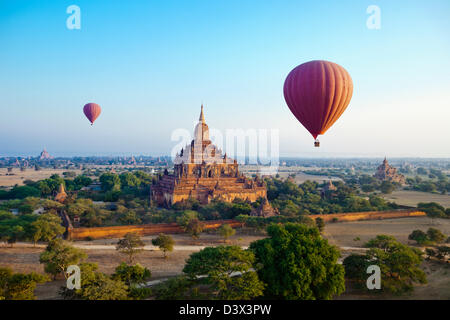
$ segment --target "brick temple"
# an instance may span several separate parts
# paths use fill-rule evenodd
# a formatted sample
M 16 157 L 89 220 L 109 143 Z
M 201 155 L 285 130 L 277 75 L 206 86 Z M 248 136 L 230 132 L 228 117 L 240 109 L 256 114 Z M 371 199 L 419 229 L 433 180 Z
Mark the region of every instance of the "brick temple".
M 206 204 L 215 199 L 230 202 L 237 198 L 253 202 L 260 198 L 264 198 L 264 211 L 261 207 L 255 215 L 271 215 L 266 197 L 267 193 L 264 181 L 258 177 L 251 179 L 240 173 L 237 161 L 230 158 L 214 145 L 209 138 L 209 129 L 205 119 L 202 104 L 199 121 L 194 130 L 194 139 L 188 144 L 175 156 L 173 174 L 166 170 L 156 185 L 152 186 L 151 199 L 161 206 L 169 206 L 175 203 L 191 198 L 196 199 L 202 204 Z
M 374 175 L 374 177 L 380 180 L 386 180 L 392 182 L 396 182 L 402 184 L 406 183 L 405 182 L 405 177 L 401 174 L 397 173 L 397 169 L 389 165 L 389 164 L 386 158 L 385 158 L 382 164 L 378 167 L 376 172 Z

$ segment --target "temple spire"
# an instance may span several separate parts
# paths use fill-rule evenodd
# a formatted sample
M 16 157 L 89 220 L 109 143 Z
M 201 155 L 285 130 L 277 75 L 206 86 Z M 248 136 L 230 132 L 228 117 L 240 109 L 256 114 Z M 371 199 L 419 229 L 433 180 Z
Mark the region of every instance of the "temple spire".
M 200 122 L 205 123 L 205 120 L 203 110 L 203 103 L 201 106 L 201 111 L 199 119 Z

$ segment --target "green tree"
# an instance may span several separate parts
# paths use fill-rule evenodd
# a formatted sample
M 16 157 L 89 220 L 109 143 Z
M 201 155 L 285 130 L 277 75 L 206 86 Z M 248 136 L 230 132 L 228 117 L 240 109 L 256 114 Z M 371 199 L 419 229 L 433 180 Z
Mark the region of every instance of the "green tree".
M 70 290 L 63 286 L 61 290 L 61 295 L 66 299 L 97 300 L 127 300 L 129 291 L 127 285 L 121 280 L 117 278 L 113 278 L 103 273 L 97 271 L 98 267 L 97 264 L 91 263 L 80 263 L 81 277 L 81 285 L 80 289 Z
M 24 199 L 18 209 L 19 209 L 19 212 L 23 214 L 30 214 L 39 207 L 40 202 L 40 198 L 36 197 L 28 197 Z
M 189 233 L 192 237 L 192 238 L 197 239 L 199 238 L 200 234 L 203 230 L 203 226 L 199 219 L 198 218 L 198 213 L 194 211 L 189 211 L 189 210 L 184 212 L 182 216 L 177 219 L 177 223 L 182 227 L 185 232 Z
M 393 192 L 395 189 L 395 185 L 389 181 L 386 181 L 386 180 L 382 182 L 380 186 L 380 191 L 385 194 L 389 194 Z
M 34 292 L 37 283 L 43 283 L 49 280 L 47 277 L 33 272 L 29 274 L 15 273 L 9 268 L 0 268 L 0 300 L 35 300 Z
M 88 185 L 92 184 L 92 179 L 84 175 L 78 175 L 73 181 L 75 185 L 75 189 L 78 190 L 82 188 L 83 187 L 90 186 Z
M 10 237 L 10 227 L 6 225 L 0 225 L 0 241 L 5 243 L 6 246 Z
M 101 183 L 102 190 L 106 192 L 107 191 L 120 191 L 121 186 L 121 182 L 119 176 L 115 174 L 109 173 L 105 173 L 101 175 L 99 179 Z
M 429 243 L 429 239 L 426 233 L 420 230 L 413 230 L 413 231 L 408 237 L 408 239 L 413 240 L 414 240 L 420 245 L 424 245 Z
M 257 263 L 262 266 L 258 269 L 258 274 L 261 280 L 267 284 L 265 292 L 266 297 L 292 300 L 303 299 L 329 299 L 344 292 L 345 288 L 344 277 L 344 267 L 337 262 L 340 253 L 336 248 L 328 244 L 327 240 L 322 238 L 317 228 L 312 228 L 299 224 L 288 223 L 284 225 L 272 225 L 267 228 L 268 238 L 251 243 L 250 247 L 255 254 Z
M 247 300 L 263 295 L 264 284 L 258 278 L 256 272 L 249 270 L 253 267 L 254 259 L 253 251 L 244 250 L 237 246 L 219 246 L 217 247 L 208 247 L 198 252 L 192 254 L 187 261 L 183 271 L 192 281 L 196 280 L 199 276 L 207 275 L 206 282 L 210 285 L 211 293 L 216 299 L 231 300 Z
M 411 248 L 400 243 L 394 239 L 388 239 L 384 238 L 384 241 L 377 241 L 375 238 L 373 242 L 369 241 L 369 243 L 377 243 L 378 245 L 372 246 L 366 254 L 366 258 L 371 264 L 379 266 L 381 270 L 382 286 L 382 290 L 388 291 L 397 294 L 413 290 L 413 283 L 426 283 L 426 276 L 423 270 L 420 269 L 420 265 L 422 261 L 422 252 L 415 248 Z
M 429 203 L 418 203 L 417 207 L 419 208 L 417 209 L 424 211 L 427 215 L 427 216 L 431 218 L 434 223 L 434 219 L 439 218 L 444 218 L 445 216 L 445 208 L 439 204 L 435 202 L 431 202 Z
M 436 257 L 441 260 L 443 261 L 447 261 L 447 260 L 450 255 L 450 247 L 446 246 L 438 246 L 437 249 Z
M 322 218 L 318 217 L 315 219 L 316 225 L 320 233 L 322 233 L 324 231 L 325 225 L 324 220 Z
M 28 197 L 40 197 L 41 193 L 39 189 L 33 187 L 27 186 L 14 186 L 8 194 L 8 198 L 11 199 L 24 199 Z
M 134 210 L 126 209 L 126 211 L 120 215 L 119 220 L 122 224 L 128 225 L 139 224 L 142 222 L 138 215 L 137 214 Z
M 370 264 L 366 257 L 367 256 L 352 254 L 348 256 L 343 260 L 343 264 L 345 271 L 345 277 L 349 279 L 357 280 L 361 285 L 365 280 L 368 276 L 366 272 L 367 268 Z
M 124 282 L 127 286 L 131 287 L 132 286 L 141 285 L 148 281 L 151 277 L 151 271 L 139 264 L 133 265 L 129 265 L 123 262 L 117 267 L 116 266 L 115 272 L 112 277 L 114 279 L 118 279 Z
M 427 231 L 427 236 L 429 239 L 431 241 L 435 243 L 441 243 L 445 241 L 446 240 L 446 236 L 439 230 L 434 228 L 429 228 Z
M 396 242 L 396 240 L 394 237 L 386 235 L 377 235 L 374 239 L 370 239 L 365 245 L 365 247 L 370 248 L 378 248 L 386 251 L 389 247 L 391 244 Z
M 363 184 L 365 185 L 361 185 L 361 190 L 366 193 L 375 191 L 375 186 L 371 184 Z
M 422 175 L 427 175 L 428 173 L 428 172 L 425 168 L 421 167 L 420 167 L 418 168 L 417 169 L 417 174 Z
M 218 230 L 219 234 L 223 237 L 225 241 L 227 241 L 229 237 L 233 236 L 236 232 L 236 230 L 232 228 L 229 224 L 224 224 L 220 226 Z
M 157 237 L 158 238 L 152 239 L 152 243 L 154 246 L 158 246 L 163 253 L 164 258 L 167 258 L 166 252 L 170 252 L 173 251 L 174 244 L 174 240 L 173 239 L 170 235 L 166 235 L 162 233 Z
M 193 288 L 194 281 L 190 279 L 185 275 L 181 275 L 169 279 L 154 287 L 155 295 L 156 300 L 184 300 L 189 299 L 200 298 L 197 288 Z
M 58 238 L 50 241 L 44 252 L 41 253 L 40 258 L 40 263 L 44 264 L 44 268 L 45 272 L 53 276 L 54 279 L 56 279 L 57 275 L 62 274 L 66 279 L 67 277 L 66 269 L 70 265 L 74 265 L 87 258 L 87 255 L 81 250 L 72 246 L 69 242 L 68 242 Z
M 61 224 L 62 222 L 61 218 L 54 214 L 50 213 L 45 213 L 40 215 L 38 219 L 31 224 L 33 230 L 32 239 L 35 245 L 38 240 L 40 240 L 48 242 L 61 235 L 64 233 L 65 229 Z
M 59 202 L 48 199 L 42 199 L 40 203 L 45 210 L 56 210 L 60 209 L 64 207 L 64 205 Z
M 12 247 L 14 243 L 15 243 L 19 240 L 22 240 L 25 234 L 25 232 L 24 227 L 23 227 L 20 225 L 14 225 L 9 232 L 9 236 L 7 240 L 7 241 L 11 246 Z
M 128 257 L 128 262 L 131 266 L 131 263 L 132 265 L 136 255 L 142 252 L 145 245 L 145 244 L 137 233 L 127 233 L 124 237 L 124 238 L 119 240 L 116 246 L 116 250 L 125 255 Z

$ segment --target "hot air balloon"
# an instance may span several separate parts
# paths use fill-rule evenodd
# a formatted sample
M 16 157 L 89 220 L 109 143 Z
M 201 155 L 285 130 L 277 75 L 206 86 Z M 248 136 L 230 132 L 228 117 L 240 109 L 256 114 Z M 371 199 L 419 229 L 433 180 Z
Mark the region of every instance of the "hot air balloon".
M 322 135 L 333 125 L 346 109 L 351 99 L 353 91 L 353 83 L 351 78 L 347 71 L 339 65 L 330 61 L 315 60 L 300 65 L 293 69 L 288 75 L 284 84 L 284 96 L 287 104 L 293 114 L 311 134 L 314 138 L 316 147 L 320 146 L 317 136 Z
M 98 104 L 94 103 L 89 103 L 84 106 L 83 111 L 85 115 L 91 123 L 92 126 L 93 124 L 100 114 L 101 112 L 101 108 Z

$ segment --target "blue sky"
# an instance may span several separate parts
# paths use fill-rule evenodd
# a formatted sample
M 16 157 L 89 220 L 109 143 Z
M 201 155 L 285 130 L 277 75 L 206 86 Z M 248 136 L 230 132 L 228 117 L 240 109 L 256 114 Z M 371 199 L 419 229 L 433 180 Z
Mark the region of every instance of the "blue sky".
M 206 120 L 212 129 L 278 129 L 280 134 L 280 155 L 288 156 L 385 156 L 450 157 L 450 38 L 449 1 L 364 1 L 218 1 L 42 1 L 0 0 L 0 156 L 37 154 L 44 146 L 53 155 L 147 154 L 152 155 L 169 154 L 176 142 L 171 140 L 171 133 L 178 128 L 193 129 L 202 101 L 205 105 Z M 282 94 L 284 79 L 291 69 L 304 62 L 318 59 L 330 60 L 345 67 L 354 81 L 354 96 L 346 112 L 321 139 L 321 148 L 312 148 L 312 138 L 289 111 Z M 92 128 L 84 117 L 82 107 L 88 101 L 102 105 L 103 113 Z M 81 8 L 81 30 L 68 30 L 66 8 L 73 3 Z M 381 10 L 381 30 L 371 30 L 366 27 L 368 5 L 377 5 Z

